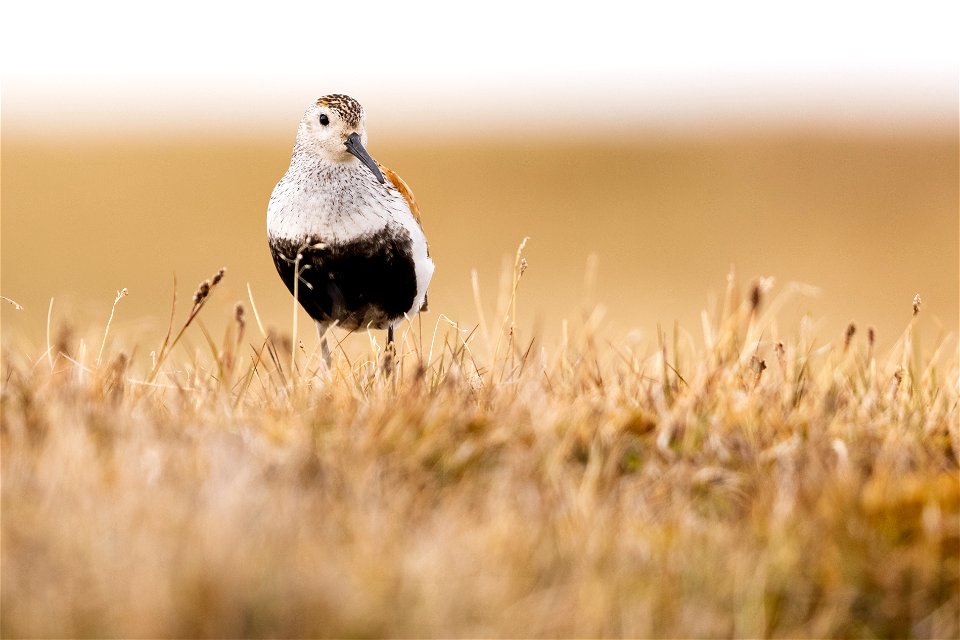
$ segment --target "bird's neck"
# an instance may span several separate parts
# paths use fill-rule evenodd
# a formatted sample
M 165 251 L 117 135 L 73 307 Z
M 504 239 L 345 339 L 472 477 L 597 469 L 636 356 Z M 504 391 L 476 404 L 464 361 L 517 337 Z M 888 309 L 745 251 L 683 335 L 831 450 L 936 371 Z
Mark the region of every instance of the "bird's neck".
M 343 162 L 335 161 L 308 148 L 295 148 L 291 160 L 289 173 L 306 174 L 315 176 L 319 179 L 325 179 L 335 175 L 344 177 L 348 174 L 361 173 L 361 169 L 366 170 L 357 159 L 351 158 Z

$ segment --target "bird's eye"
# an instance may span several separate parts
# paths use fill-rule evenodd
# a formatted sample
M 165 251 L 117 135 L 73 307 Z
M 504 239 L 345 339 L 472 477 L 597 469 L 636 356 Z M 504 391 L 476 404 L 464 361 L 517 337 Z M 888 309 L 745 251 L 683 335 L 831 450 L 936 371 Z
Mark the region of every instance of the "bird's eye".
M 319 117 L 319 121 L 321 125 L 325 126 L 329 124 L 329 119 L 327 115 L 322 113 Z

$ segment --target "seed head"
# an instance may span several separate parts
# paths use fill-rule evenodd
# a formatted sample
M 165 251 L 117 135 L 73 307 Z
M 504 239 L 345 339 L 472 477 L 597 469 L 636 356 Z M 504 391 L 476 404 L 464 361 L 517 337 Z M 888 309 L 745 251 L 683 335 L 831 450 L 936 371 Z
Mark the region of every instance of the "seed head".
M 235 321 L 240 329 L 241 335 L 245 327 L 245 310 L 242 303 L 238 302 L 235 306 L 234 313 Z
M 852 339 L 855 334 L 856 330 L 855 324 L 852 321 L 848 326 L 846 330 L 844 344 L 844 351 L 846 352 L 848 349 Z
M 205 280 L 199 284 L 197 289 L 193 296 L 193 301 L 195 305 L 199 304 L 210 294 L 211 284 L 210 280 Z
M 751 312 L 756 312 L 759 308 L 762 302 L 764 294 L 773 289 L 774 277 L 761 277 L 754 280 L 751 287 L 750 301 L 751 303 Z
M 919 314 L 920 306 L 922 301 L 919 293 L 914 296 L 913 301 L 913 315 L 915 316 Z
M 213 287 L 215 287 L 223 278 L 227 269 L 223 266 L 211 279 L 205 280 L 199 284 L 197 289 L 193 296 L 193 301 L 195 306 L 199 304 L 208 297 Z

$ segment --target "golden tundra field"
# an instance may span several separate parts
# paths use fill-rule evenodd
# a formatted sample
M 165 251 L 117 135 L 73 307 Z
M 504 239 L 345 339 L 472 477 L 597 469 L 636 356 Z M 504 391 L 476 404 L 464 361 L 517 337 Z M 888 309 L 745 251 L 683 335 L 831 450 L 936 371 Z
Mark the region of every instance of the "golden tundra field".
M 956 130 L 915 137 L 774 131 L 678 138 L 637 136 L 607 146 L 536 139 L 370 141 L 371 154 L 406 177 L 418 196 L 437 269 L 428 313 L 401 327 L 393 375 L 384 373 L 383 334 L 339 334 L 330 371 L 320 363 L 315 333 L 274 274 L 263 236 L 266 200 L 289 159 L 291 139 L 39 140 L 13 133 L 3 138 L 0 408 L 0 633 L 5 637 L 307 637 L 311 636 L 580 637 L 957 637 L 960 633 L 960 427 L 958 423 L 958 161 Z

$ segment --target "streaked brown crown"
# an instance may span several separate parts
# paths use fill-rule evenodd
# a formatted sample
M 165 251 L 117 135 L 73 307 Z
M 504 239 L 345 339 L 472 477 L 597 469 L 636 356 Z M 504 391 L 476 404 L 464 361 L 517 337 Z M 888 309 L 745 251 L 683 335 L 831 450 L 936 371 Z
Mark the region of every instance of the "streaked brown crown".
M 362 106 L 354 99 L 344 94 L 329 94 L 318 99 L 317 104 L 319 106 L 327 107 L 333 110 L 351 127 L 357 127 L 364 115 Z

